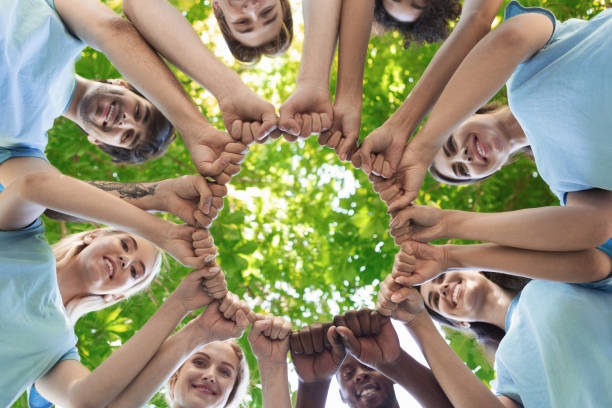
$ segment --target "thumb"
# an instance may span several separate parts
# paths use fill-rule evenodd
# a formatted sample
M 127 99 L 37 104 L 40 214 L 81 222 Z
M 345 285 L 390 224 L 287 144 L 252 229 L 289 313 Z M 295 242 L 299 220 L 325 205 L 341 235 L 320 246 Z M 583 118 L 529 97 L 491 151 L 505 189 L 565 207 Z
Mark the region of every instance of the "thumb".
M 387 212 L 390 213 L 400 210 L 409 206 L 416 197 L 418 193 L 408 192 L 404 192 L 399 194 L 389 203 L 389 207 Z
M 278 118 L 274 112 L 266 113 L 262 116 L 262 122 L 261 126 L 257 135 L 255 135 L 257 140 L 260 140 L 264 138 L 277 128 L 278 122 Z
M 280 117 L 278 127 L 284 132 L 289 133 L 294 136 L 299 136 L 300 131 L 300 127 L 294 117 L 295 113 L 293 106 L 285 104 L 279 109 Z
M 240 309 L 236 312 L 235 316 L 236 326 L 240 331 L 240 335 L 239 333 L 236 337 L 239 337 L 242 333 L 248 326 L 249 325 L 249 321 L 247 317 L 244 312 Z
M 272 321 L 268 319 L 264 319 L 262 320 L 258 320 L 253 323 L 252 328 L 248 336 L 250 338 L 248 339 L 253 339 L 258 336 L 262 335 L 263 332 L 272 325 Z
M 336 360 L 341 360 L 344 356 L 346 352 L 344 345 L 340 336 L 337 331 L 338 328 L 335 326 L 331 326 L 328 330 L 327 334 L 327 338 L 331 346 L 331 352 Z
M 357 357 L 359 357 L 361 353 L 361 346 L 359 342 L 351 330 L 346 327 L 337 327 L 336 330 L 340 336 L 345 347 L 347 349 L 354 355 Z
M 207 181 L 202 177 L 196 177 L 195 182 L 195 187 L 198 192 L 200 197 L 199 204 L 201 210 L 204 214 L 208 214 L 210 211 L 210 207 L 212 203 L 212 192 L 208 185 Z
M 227 166 L 229 162 L 228 158 L 223 154 L 212 162 L 202 161 L 197 164 L 197 167 L 200 173 L 204 176 L 212 176 L 214 177 L 220 175 Z
M 358 152 L 361 159 L 361 167 L 366 174 L 370 174 L 372 171 L 372 163 L 371 159 L 372 155 L 372 152 L 370 144 L 366 138 L 361 145 Z

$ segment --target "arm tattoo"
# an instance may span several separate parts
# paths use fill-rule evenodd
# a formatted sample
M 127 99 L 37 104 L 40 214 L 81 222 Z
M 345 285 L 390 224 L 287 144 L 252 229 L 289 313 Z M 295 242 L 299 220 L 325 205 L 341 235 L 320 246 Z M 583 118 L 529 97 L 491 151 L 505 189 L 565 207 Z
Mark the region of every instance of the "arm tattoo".
M 124 199 L 138 199 L 147 196 L 151 196 L 155 194 L 159 183 L 153 183 L 149 185 L 146 185 L 142 183 L 122 183 L 116 182 L 94 181 L 88 181 L 86 182 L 102 190 L 111 192 L 116 190 L 119 194 L 119 198 Z

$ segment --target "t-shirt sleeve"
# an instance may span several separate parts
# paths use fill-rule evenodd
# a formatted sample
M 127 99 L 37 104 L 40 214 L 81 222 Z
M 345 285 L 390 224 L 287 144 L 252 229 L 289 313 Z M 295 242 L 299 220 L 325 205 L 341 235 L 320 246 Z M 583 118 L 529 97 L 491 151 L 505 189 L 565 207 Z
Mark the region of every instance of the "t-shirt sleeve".
M 547 44 L 551 42 L 553 38 L 557 28 L 557 22 L 555 17 L 553 13 L 549 10 L 543 8 L 535 7 L 525 7 L 521 5 L 518 1 L 511 1 L 506 7 L 504 11 L 504 20 L 507 20 L 518 15 L 528 13 L 536 13 L 541 14 L 549 18 L 553 25 L 553 34 L 550 38 Z
M 602 290 L 609 292 L 612 292 L 612 271 L 607 277 L 601 280 L 593 282 L 583 283 L 578 284 L 584 287 L 597 289 Z M 612 260 L 612 238 L 602 245 L 597 248 L 602 251 L 608 255 Z
M 512 399 L 519 404 L 522 405 L 522 402 L 517 389 L 516 385 L 511 377 L 507 371 L 503 366 L 496 361 L 495 367 L 496 379 L 491 382 L 491 387 L 495 395 L 501 396 L 502 395 Z
M 47 400 L 36 390 L 35 385 L 32 385 L 29 390 L 28 395 L 28 406 L 31 408 L 49 408 L 53 406 L 53 404 Z M 80 361 L 80 357 L 78 351 L 76 347 L 73 347 L 61 357 L 59 361 L 68 360 L 75 360 Z
M 24 146 L 20 146 L 18 147 L 9 147 L 11 148 L 4 147 L 0 147 L 0 164 L 9 159 L 15 157 L 37 157 L 47 161 L 49 161 L 43 151 L 35 148 Z

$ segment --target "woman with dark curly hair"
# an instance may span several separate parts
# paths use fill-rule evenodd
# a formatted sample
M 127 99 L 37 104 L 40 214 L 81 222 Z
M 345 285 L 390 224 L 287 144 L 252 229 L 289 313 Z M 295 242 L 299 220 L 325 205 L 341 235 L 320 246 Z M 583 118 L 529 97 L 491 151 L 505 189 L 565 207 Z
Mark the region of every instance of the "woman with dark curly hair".
M 353 164 L 369 174 L 373 172 L 390 178 L 396 171 L 405 145 L 412 134 L 435 103 L 452 76 L 465 57 L 480 40 L 490 31 L 492 23 L 502 4 L 502 0 L 465 0 L 462 8 L 458 0 L 375 0 L 374 19 L 380 25 L 389 30 L 397 30 L 404 35 L 404 46 L 408 47 L 412 43 L 435 42 L 445 40 L 425 71 L 401 107 L 377 129 L 365 138 L 353 160 Z M 450 32 L 449 23 L 459 17 L 454 29 Z

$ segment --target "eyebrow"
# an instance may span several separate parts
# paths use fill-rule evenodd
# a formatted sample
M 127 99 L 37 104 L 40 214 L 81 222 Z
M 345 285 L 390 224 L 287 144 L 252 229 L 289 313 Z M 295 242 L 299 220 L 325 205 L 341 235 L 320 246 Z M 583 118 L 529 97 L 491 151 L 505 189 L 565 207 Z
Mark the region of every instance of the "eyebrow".
M 143 122 L 147 122 L 150 115 L 150 108 L 145 106 L 145 114 L 143 120 Z
M 130 149 L 135 147 L 140 139 L 140 132 L 133 137 L 131 142 L 128 147 L 130 148 Z
M 134 249 L 137 250 L 138 248 L 138 246 L 136 240 L 130 235 L 128 235 L 128 236 L 132 242 Z

